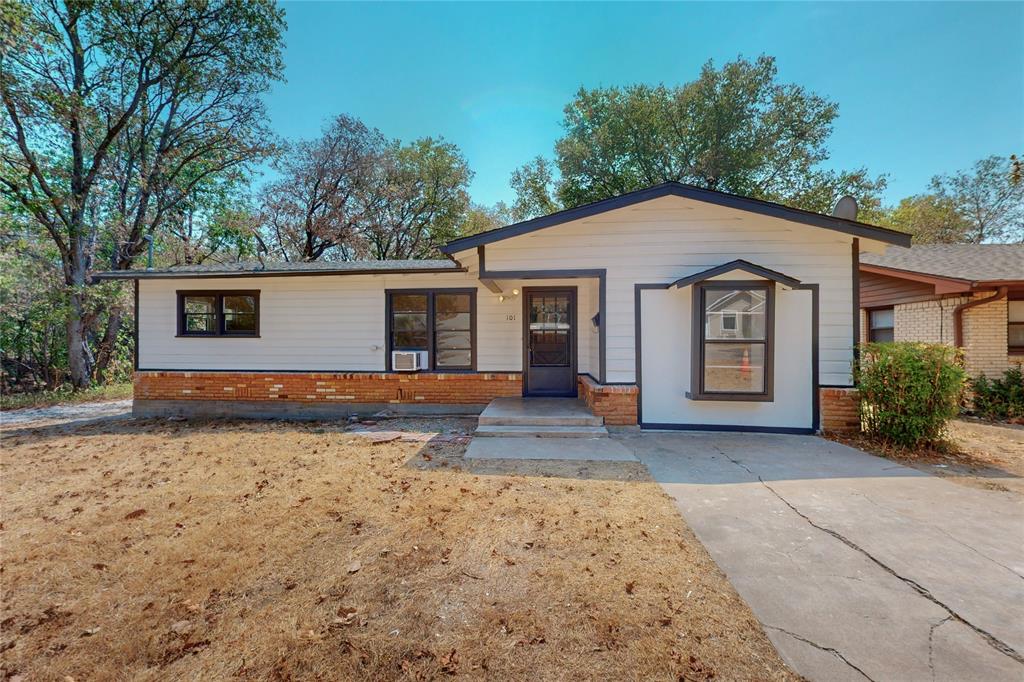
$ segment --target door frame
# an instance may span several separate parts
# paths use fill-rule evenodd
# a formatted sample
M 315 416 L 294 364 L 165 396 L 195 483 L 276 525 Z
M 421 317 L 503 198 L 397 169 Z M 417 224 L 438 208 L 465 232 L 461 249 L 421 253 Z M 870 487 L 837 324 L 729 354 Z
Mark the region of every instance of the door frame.
M 578 329 L 579 325 L 578 288 L 576 285 L 539 286 L 523 287 L 522 292 L 522 378 L 522 393 L 524 397 L 543 397 L 529 394 L 529 375 L 530 371 L 529 350 L 530 341 L 529 326 L 529 310 L 530 294 L 548 292 L 565 292 L 570 294 L 572 313 L 570 321 L 570 353 L 571 357 L 570 366 L 572 381 L 571 393 L 564 394 L 565 397 L 578 397 Z M 559 395 L 550 397 L 564 397 Z

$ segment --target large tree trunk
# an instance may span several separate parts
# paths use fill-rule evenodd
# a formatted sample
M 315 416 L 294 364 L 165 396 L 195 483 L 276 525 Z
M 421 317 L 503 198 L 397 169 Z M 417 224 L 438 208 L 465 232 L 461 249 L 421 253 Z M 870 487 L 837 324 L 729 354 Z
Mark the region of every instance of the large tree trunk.
M 113 306 L 108 313 L 105 334 L 98 347 L 96 355 L 95 371 L 97 383 L 105 383 L 105 373 L 114 355 L 123 317 L 123 311 L 120 306 Z
M 66 325 L 68 349 L 68 363 L 71 383 L 77 389 L 87 388 L 90 384 L 90 365 L 89 358 L 90 354 L 86 346 L 86 334 L 84 314 L 84 295 L 74 290 L 70 296 Z

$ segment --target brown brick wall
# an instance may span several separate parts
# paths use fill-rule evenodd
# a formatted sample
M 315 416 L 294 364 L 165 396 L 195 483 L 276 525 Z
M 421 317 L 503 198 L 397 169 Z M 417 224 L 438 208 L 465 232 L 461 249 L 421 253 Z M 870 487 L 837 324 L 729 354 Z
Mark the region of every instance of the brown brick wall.
M 596 382 L 588 376 L 579 376 L 579 395 L 595 415 L 603 417 L 607 425 L 637 425 L 637 407 L 638 387 L 634 385 L 603 385 Z
M 521 374 L 510 373 L 437 374 L 363 373 L 184 372 L 138 371 L 134 378 L 134 398 L 141 400 L 281 401 L 313 403 L 387 403 L 404 404 L 427 403 L 456 404 L 484 404 L 497 397 L 520 396 L 523 392 Z
M 858 410 L 858 391 L 853 388 L 820 388 L 821 430 L 839 432 L 860 431 L 860 424 Z

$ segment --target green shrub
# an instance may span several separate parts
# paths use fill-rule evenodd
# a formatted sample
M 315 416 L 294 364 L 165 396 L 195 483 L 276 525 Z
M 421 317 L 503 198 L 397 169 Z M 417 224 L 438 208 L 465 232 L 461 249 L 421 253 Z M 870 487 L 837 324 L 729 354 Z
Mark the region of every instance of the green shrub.
M 948 421 L 958 413 L 960 400 L 967 378 L 962 365 L 960 352 L 946 345 L 915 343 L 871 343 L 861 346 L 859 366 L 854 367 L 860 395 L 860 412 L 862 427 L 867 434 L 890 444 L 911 448 L 942 441 Z
M 1024 418 L 1024 373 L 1019 365 L 1006 371 L 1001 378 L 993 379 L 981 375 L 971 380 L 974 412 L 985 419 L 997 421 Z

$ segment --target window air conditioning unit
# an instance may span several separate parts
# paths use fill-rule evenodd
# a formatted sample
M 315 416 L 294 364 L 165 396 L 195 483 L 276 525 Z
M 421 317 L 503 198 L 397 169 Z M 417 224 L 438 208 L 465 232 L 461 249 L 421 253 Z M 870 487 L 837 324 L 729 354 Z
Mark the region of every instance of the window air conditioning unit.
M 410 372 L 423 370 L 427 368 L 427 351 L 392 351 L 391 364 L 393 371 Z

